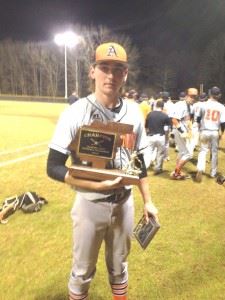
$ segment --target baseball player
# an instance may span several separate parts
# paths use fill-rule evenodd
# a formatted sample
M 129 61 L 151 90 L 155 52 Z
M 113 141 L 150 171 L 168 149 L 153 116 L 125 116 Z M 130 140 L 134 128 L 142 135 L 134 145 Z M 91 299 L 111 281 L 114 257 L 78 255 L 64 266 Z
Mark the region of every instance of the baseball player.
M 185 100 L 186 96 L 186 92 L 185 91 L 181 91 L 179 94 L 179 100 L 181 101 Z
M 147 144 L 145 130 L 142 117 L 137 103 L 120 98 L 120 91 L 125 82 L 128 74 L 127 55 L 125 50 L 121 45 L 114 43 L 105 43 L 98 46 L 95 52 L 95 59 L 91 66 L 89 75 L 94 87 L 94 93 L 77 101 L 63 112 L 59 120 L 51 142 L 47 165 L 48 175 L 54 179 L 67 183 L 76 190 L 76 200 L 71 212 L 73 223 L 73 264 L 69 284 L 69 299 L 78 300 L 88 299 L 88 291 L 96 270 L 97 259 L 102 242 L 105 241 L 105 257 L 109 280 L 114 300 L 126 300 L 128 282 L 127 257 L 130 251 L 134 210 L 131 186 L 123 186 L 120 176 L 114 180 L 94 181 L 74 178 L 69 173 L 65 163 L 70 155 L 73 162 L 77 161 L 76 155 L 68 150 L 68 146 L 75 136 L 80 126 L 90 124 L 96 119 L 104 123 L 111 121 L 134 125 L 132 137 L 136 136 L 134 150 L 145 148 Z M 147 222 L 150 214 L 157 219 L 157 210 L 151 200 L 146 169 L 143 161 L 139 187 L 144 203 L 144 215 Z M 127 148 L 119 147 L 113 162 L 114 167 L 122 169 L 129 161 L 132 152 Z M 144 158 L 146 159 L 147 151 L 144 151 Z
M 140 100 L 139 107 L 142 113 L 144 120 L 145 123 L 146 119 L 146 118 L 149 113 L 151 109 L 149 102 L 148 97 L 146 94 L 142 93 L 140 97 Z
M 190 124 L 191 124 L 192 113 L 191 106 L 198 97 L 198 93 L 197 89 L 193 88 L 189 88 L 186 95 L 185 100 L 176 102 L 174 106 L 174 111 L 172 121 L 174 130 L 174 134 L 176 145 L 178 149 L 178 154 L 176 166 L 174 172 L 171 173 L 171 179 L 179 180 L 188 178 L 184 173 L 180 172 L 186 163 L 188 161 L 192 158 L 190 151 L 187 146 L 187 142 L 189 141 L 191 133 L 191 128 Z
M 156 100 L 153 96 L 149 99 L 150 111 L 153 111 L 155 107 Z
M 163 111 L 171 118 L 173 114 L 174 108 L 174 104 L 170 97 L 170 93 L 165 91 L 159 93 L 159 99 L 162 99 L 164 103 L 164 107 Z
M 217 101 L 221 98 L 221 92 L 219 88 L 215 86 L 215 87 L 211 88 L 210 92 L 210 96 L 208 100 L 202 105 L 197 120 L 200 124 L 200 136 L 201 148 L 198 157 L 197 170 L 196 179 L 197 183 L 202 181 L 202 174 L 205 170 L 206 162 L 206 156 L 210 148 L 211 151 L 211 166 L 210 175 L 213 179 L 217 175 L 218 159 L 219 129 L 221 128 L 222 134 L 222 138 L 224 138 L 225 120 L 225 107 Z
M 207 94 L 203 92 L 199 96 L 199 101 L 195 102 L 193 105 L 193 117 L 192 132 L 192 136 L 190 146 L 190 150 L 192 154 L 196 148 L 196 147 L 199 143 L 199 133 L 200 135 L 199 129 L 199 125 L 197 121 L 198 116 L 201 109 L 202 103 L 204 103 L 207 99 Z
M 162 173 L 163 169 L 163 163 L 166 150 L 166 147 L 168 139 L 169 128 L 171 125 L 170 119 L 167 114 L 163 112 L 164 103 L 161 99 L 156 102 L 156 106 L 155 110 L 149 113 L 146 120 L 146 125 L 147 133 L 149 140 L 149 148 L 151 159 L 151 160 L 154 159 L 153 153 L 156 151 L 156 162 L 154 172 L 155 175 Z
M 160 97 L 161 97 L 164 103 L 164 107 L 163 112 L 165 112 L 168 116 L 171 119 L 173 115 L 174 108 L 174 104 L 170 97 L 170 93 L 165 91 L 160 93 Z M 170 160 L 169 153 L 169 137 L 166 141 L 165 151 L 164 158 L 165 161 L 169 161 Z M 168 129 L 169 130 L 168 135 L 168 137 L 172 129 L 170 125 Z

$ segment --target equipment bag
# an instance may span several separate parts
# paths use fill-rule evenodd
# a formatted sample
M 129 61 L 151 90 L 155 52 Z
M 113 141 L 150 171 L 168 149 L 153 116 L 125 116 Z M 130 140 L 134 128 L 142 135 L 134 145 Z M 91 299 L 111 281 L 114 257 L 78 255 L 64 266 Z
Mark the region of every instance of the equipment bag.
M 0 208 L 0 223 L 7 223 L 7 218 L 14 213 L 17 209 L 21 209 L 24 213 L 31 213 L 40 211 L 43 205 L 48 203 L 46 199 L 40 196 L 38 196 L 36 192 L 31 192 L 27 192 L 22 194 L 18 196 L 17 195 L 7 198 L 3 201 L 2 208 Z

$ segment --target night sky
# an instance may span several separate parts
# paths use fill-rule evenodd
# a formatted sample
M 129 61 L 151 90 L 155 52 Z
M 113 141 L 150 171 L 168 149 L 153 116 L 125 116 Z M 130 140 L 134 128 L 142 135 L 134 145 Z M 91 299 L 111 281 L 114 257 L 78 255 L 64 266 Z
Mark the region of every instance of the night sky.
M 149 53 L 149 47 L 155 50 L 165 57 L 170 53 L 182 53 L 183 62 L 180 68 L 182 76 L 178 84 L 179 88 L 183 89 L 190 84 L 195 84 L 196 78 L 191 75 L 195 74 L 196 62 L 200 62 L 205 49 L 216 39 L 225 33 L 225 0 L 114 0 L 109 1 L 98 0 L 0 0 L 0 40 L 8 38 L 13 40 L 30 41 L 40 41 L 53 42 L 55 34 L 71 28 L 76 31 L 76 24 L 88 26 L 93 25 L 102 25 L 107 27 L 117 34 L 126 34 L 132 39 L 133 43 L 139 51 L 140 57 L 139 63 L 142 67 L 146 63 L 144 53 Z M 145 85 L 145 78 L 141 77 L 138 79 Z M 78 31 L 78 35 L 83 35 Z M 219 83 L 223 86 L 223 81 Z
M 9 38 L 16 40 L 31 41 L 51 40 L 56 32 L 69 28 L 72 24 L 91 25 L 105 25 L 119 33 L 125 33 L 132 37 L 139 47 L 147 46 L 172 48 L 193 47 L 199 49 L 204 48 L 209 41 L 213 39 L 222 32 L 225 32 L 225 0 L 157 0 L 153 1 L 149 0 L 139 0 L 135 1 L 127 0 L 114 0 L 108 1 L 96 0 L 50 0 L 6 0 L 0 0 L 0 39 Z

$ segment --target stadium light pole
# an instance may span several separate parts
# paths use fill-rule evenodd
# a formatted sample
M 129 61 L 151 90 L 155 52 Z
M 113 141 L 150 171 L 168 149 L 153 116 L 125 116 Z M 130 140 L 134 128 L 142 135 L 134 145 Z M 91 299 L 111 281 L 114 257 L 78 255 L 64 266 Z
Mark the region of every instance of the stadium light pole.
M 58 46 L 64 46 L 64 50 L 65 68 L 65 98 L 69 97 L 68 96 L 67 87 L 67 48 L 70 48 L 74 47 L 80 42 L 81 38 L 75 33 L 71 31 L 65 31 L 67 32 L 55 34 L 54 41 Z M 76 75 L 77 77 L 77 74 Z

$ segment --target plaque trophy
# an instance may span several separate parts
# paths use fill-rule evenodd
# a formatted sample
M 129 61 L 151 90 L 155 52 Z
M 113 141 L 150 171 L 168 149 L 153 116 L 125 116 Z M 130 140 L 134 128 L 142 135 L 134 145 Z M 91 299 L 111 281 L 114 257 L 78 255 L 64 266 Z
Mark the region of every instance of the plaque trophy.
M 74 164 L 69 168 L 69 172 L 73 177 L 78 178 L 99 181 L 115 179 L 117 177 L 122 177 L 121 183 L 125 185 L 137 185 L 139 182 L 139 175 L 141 172 L 139 167 L 137 167 L 136 160 L 139 161 L 134 151 L 131 155 L 131 159 L 127 165 L 122 169 L 116 169 L 108 168 L 107 164 L 115 158 L 117 148 L 123 146 L 133 149 L 134 143 L 133 125 L 111 122 L 106 124 L 96 121 L 89 125 L 85 125 L 80 127 L 76 136 L 69 146 L 70 152 L 75 152 L 76 156 L 80 160 L 80 164 Z
M 149 222 L 147 224 L 143 215 L 134 229 L 133 232 L 133 233 L 135 237 L 143 249 L 146 249 L 149 244 L 159 229 L 160 228 L 160 224 L 156 221 L 154 217 L 150 216 L 149 218 Z

